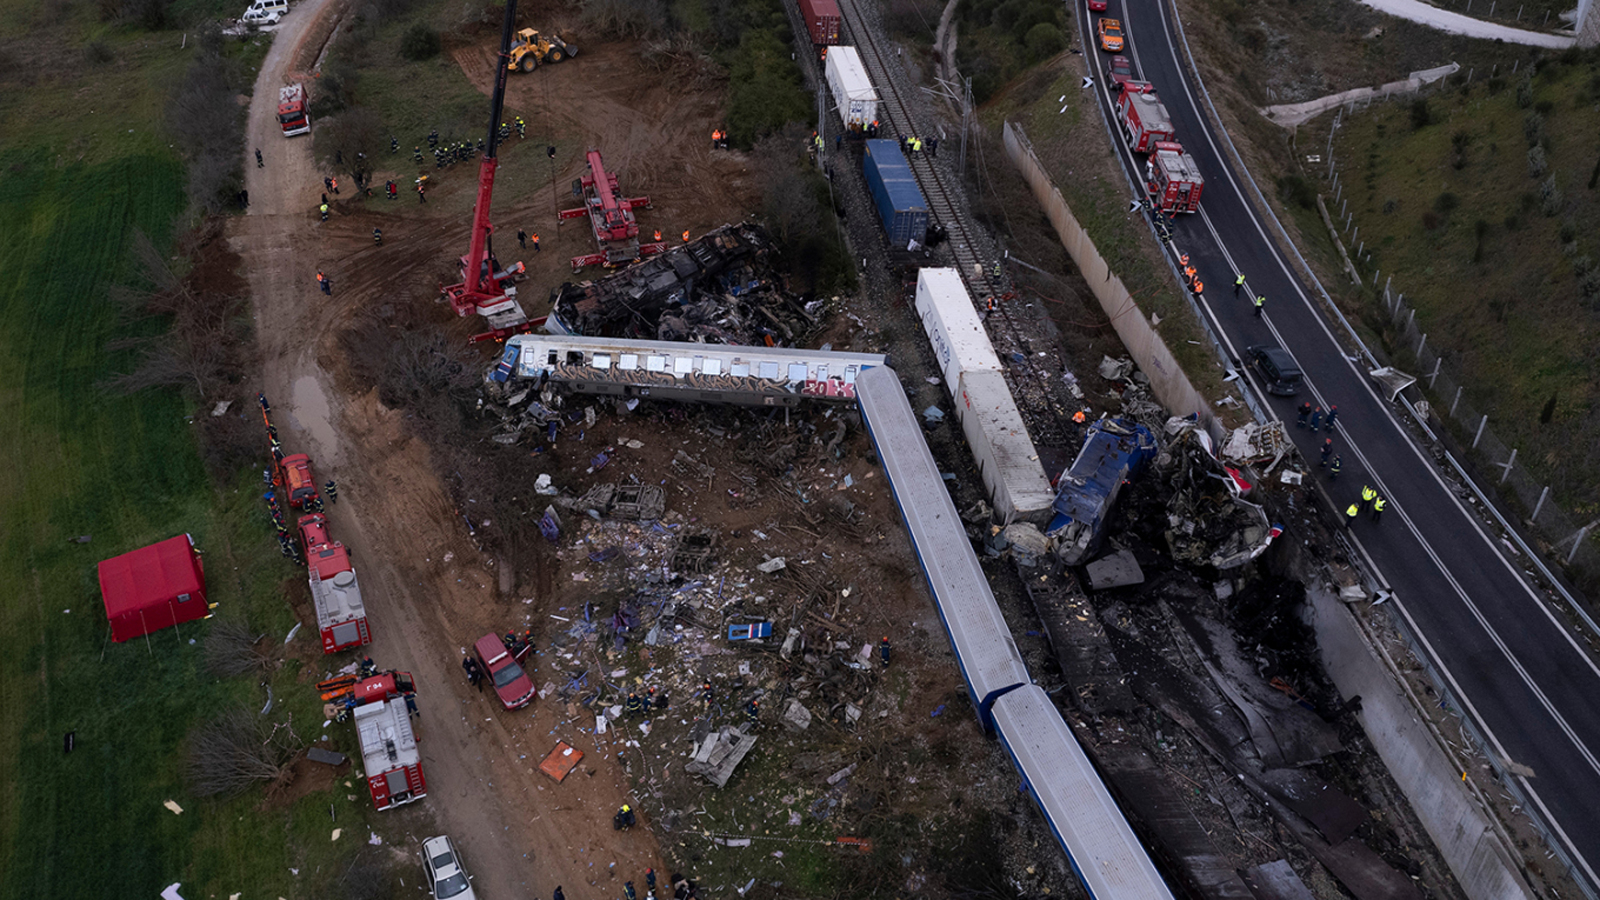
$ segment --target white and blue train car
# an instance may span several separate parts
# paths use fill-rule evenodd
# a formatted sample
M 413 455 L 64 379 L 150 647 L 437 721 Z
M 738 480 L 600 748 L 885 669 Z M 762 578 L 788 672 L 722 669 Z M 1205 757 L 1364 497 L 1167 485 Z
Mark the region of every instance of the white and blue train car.
M 856 397 L 941 618 L 957 656 L 958 664 L 985 730 L 994 729 L 991 708 L 1003 694 L 1032 682 L 991 591 L 896 372 L 884 365 L 860 372 L 855 379 Z
M 991 710 L 1000 741 L 1025 779 L 1026 786 L 1060 844 L 1065 848 L 1072 867 L 1093 900 L 1174 900 L 1171 892 L 1047 693 L 1036 685 L 1026 685 L 999 697 Z

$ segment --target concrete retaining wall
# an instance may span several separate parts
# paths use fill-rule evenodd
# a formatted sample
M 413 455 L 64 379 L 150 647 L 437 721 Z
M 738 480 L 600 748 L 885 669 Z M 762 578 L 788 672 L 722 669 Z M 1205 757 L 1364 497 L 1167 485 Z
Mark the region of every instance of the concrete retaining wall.
M 1410 699 L 1397 684 L 1389 665 L 1373 651 L 1353 613 L 1329 591 L 1313 586 L 1307 590 L 1315 629 L 1325 668 L 1344 698 L 1361 696 L 1359 719 L 1366 733 L 1467 896 L 1476 900 L 1536 900 L 1489 818 L 1462 781 L 1455 761 L 1440 747 L 1431 731 L 1418 719 Z
M 1160 336 L 1119 279 L 1111 270 L 1039 162 L 1021 128 L 1008 121 L 1004 127 L 1004 141 L 1007 153 L 1026 181 L 1133 360 L 1150 381 L 1155 398 L 1175 416 L 1197 413 L 1202 424 L 1215 435 L 1219 432 L 1209 404 L 1193 386 Z

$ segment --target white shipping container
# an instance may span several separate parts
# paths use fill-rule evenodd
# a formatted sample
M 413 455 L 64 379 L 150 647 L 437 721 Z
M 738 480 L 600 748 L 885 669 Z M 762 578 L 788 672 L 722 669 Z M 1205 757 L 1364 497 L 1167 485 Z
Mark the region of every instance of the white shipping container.
M 853 125 L 865 127 L 877 119 L 878 97 L 855 48 L 847 46 L 828 47 L 826 62 L 826 78 L 844 127 L 848 130 Z
M 955 268 L 924 268 L 919 271 L 916 293 L 916 310 L 930 339 L 940 371 L 953 397 L 956 393 L 962 372 L 1001 371 L 1000 363 L 981 320 Z
M 986 492 L 991 499 L 997 520 L 1003 523 L 1032 522 L 1043 527 L 1050 518 L 1055 497 L 1028 431 L 1002 373 L 998 371 L 970 371 L 961 373 L 956 398 L 956 411 L 968 444 L 975 457 Z

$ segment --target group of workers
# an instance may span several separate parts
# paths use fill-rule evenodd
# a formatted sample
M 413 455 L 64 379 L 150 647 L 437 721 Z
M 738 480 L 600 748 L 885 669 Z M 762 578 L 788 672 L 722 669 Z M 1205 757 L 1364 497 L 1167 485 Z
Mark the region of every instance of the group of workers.
M 724 128 L 720 127 L 713 130 L 711 134 L 711 147 L 713 150 L 720 149 L 725 150 L 729 149 L 728 144 L 728 131 Z

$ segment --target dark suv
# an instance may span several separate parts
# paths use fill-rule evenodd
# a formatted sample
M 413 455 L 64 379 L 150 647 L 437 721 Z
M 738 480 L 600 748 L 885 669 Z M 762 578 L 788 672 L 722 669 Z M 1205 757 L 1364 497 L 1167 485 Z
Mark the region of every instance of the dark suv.
M 1266 389 L 1269 393 L 1280 396 L 1292 396 L 1297 393 L 1303 374 L 1293 358 L 1286 350 L 1275 346 L 1252 346 L 1247 349 L 1247 355 L 1266 383 Z

